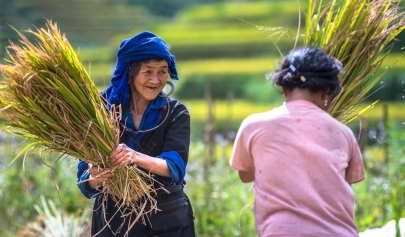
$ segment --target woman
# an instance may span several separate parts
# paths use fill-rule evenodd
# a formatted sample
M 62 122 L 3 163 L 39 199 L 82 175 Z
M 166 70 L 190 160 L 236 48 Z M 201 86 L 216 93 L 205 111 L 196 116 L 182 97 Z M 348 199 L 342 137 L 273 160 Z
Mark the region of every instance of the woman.
M 101 184 L 114 175 L 110 169 L 92 166 L 81 160 L 78 165 L 78 186 L 85 197 L 95 199 L 91 230 L 92 236 L 126 236 L 191 237 L 195 236 L 194 229 L 194 219 L 191 205 L 183 190 L 185 171 L 188 159 L 188 152 L 190 141 L 190 119 L 188 111 L 185 106 L 178 101 L 167 96 L 162 90 L 166 84 L 169 74 L 172 79 L 178 79 L 174 56 L 169 51 L 164 41 L 156 35 L 150 32 L 142 32 L 122 42 L 118 50 L 116 68 L 110 86 L 100 94 L 107 100 L 109 105 L 122 105 L 122 117 L 121 121 L 122 135 L 119 145 L 112 152 L 110 156 L 113 167 L 123 167 L 129 165 L 136 165 L 148 173 L 151 172 L 155 180 L 164 185 L 168 193 L 156 185 L 157 193 L 155 200 L 160 211 L 147 217 L 147 221 L 141 217 L 132 227 L 134 216 L 128 216 L 127 210 L 118 210 L 117 205 L 110 196 L 106 197 L 100 191 Z
M 349 128 L 332 117 L 325 111 L 329 103 L 341 90 L 338 77 L 342 69 L 342 64 L 318 48 L 304 47 L 293 51 L 282 61 L 281 68 L 269 75 L 274 83 L 282 88 L 286 101 L 283 105 L 267 112 L 251 115 L 243 121 L 236 138 L 230 163 L 234 169 L 238 170 L 241 181 L 245 183 L 254 182 L 255 192 L 255 204 L 254 208 L 256 229 L 260 237 L 281 236 L 358 236 L 358 231 L 354 221 L 354 195 L 350 184 L 362 181 L 365 178 L 361 155 L 355 137 Z

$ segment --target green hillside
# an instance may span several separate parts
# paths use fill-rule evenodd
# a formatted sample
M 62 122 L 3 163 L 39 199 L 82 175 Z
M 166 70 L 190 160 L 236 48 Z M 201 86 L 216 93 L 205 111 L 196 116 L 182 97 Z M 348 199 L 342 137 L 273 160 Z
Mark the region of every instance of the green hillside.
M 294 47 L 299 23 L 299 13 L 301 8 L 301 25 L 303 29 L 306 1 L 302 1 L 300 6 L 296 0 L 274 1 L 218 1 L 208 4 L 195 4 L 176 6 L 180 10 L 172 17 L 155 16 L 149 3 L 130 1 L 126 4 L 117 0 L 99 0 L 58 2 L 50 5 L 48 0 L 27 1 L 23 0 L 0 3 L 9 10 L 0 17 L 8 16 L 7 20 L 18 25 L 17 29 L 31 28 L 33 24 L 40 26 L 45 18 L 50 18 L 57 22 L 62 32 L 66 32 L 68 38 L 74 47 L 78 49 L 81 60 L 89 68 L 97 86 L 101 89 L 108 84 L 114 68 L 116 50 L 122 39 L 130 37 L 142 30 L 151 30 L 166 40 L 176 58 L 181 80 L 176 82 L 177 88 L 174 96 L 184 99 L 202 99 L 206 87 L 210 84 L 214 98 L 223 100 L 231 91 L 237 99 L 246 99 L 257 102 L 267 102 L 277 96 L 272 89 L 266 86 L 265 75 L 276 67 L 283 55 Z M 382 89 L 370 99 L 380 98 L 392 100 L 400 97 L 403 87 L 400 83 L 402 79 L 401 69 L 405 66 L 401 59 L 384 79 L 395 92 L 385 93 Z M 391 65 L 396 56 L 391 56 L 384 65 Z M 395 48 L 404 47 L 403 42 L 398 41 Z M 303 30 L 298 38 L 298 46 L 301 42 Z M 2 42 L 7 37 L 3 35 Z M 193 0 L 194 4 L 199 0 Z M 400 53 L 397 49 L 396 55 Z
M 300 8 L 302 13 L 301 22 L 302 29 L 298 38 L 298 46 L 301 42 L 304 26 L 305 5 L 299 6 L 296 0 L 271 2 L 267 1 L 219 3 L 193 6 L 184 9 L 171 21 L 151 26 L 148 28 L 162 37 L 170 45 L 172 53 L 177 57 L 181 80 L 178 84 L 175 96 L 185 99 L 194 99 L 203 98 L 206 85 L 211 85 L 213 97 L 217 99 L 224 99 L 231 91 L 237 99 L 246 99 L 257 102 L 268 102 L 276 96 L 273 90 L 266 87 L 265 74 L 274 69 L 282 57 L 279 52 L 284 55 L 293 48 L 297 35 Z M 394 70 L 383 79 L 388 82 L 404 67 L 404 63 L 401 59 L 395 66 Z M 134 31 L 124 35 L 117 36 L 111 45 L 117 46 L 123 38 L 129 37 L 138 32 Z M 388 66 L 393 63 L 398 54 L 388 59 L 384 66 Z M 396 93 L 401 93 L 404 87 L 398 84 Z M 394 84 L 400 83 L 400 78 L 396 75 Z M 374 97 L 384 94 L 381 89 Z M 396 43 L 400 45 L 404 43 L 400 42 Z
M 177 84 L 175 96 L 187 99 L 200 98 L 204 96 L 205 87 L 210 83 L 214 98 L 220 99 L 225 98 L 228 92 L 233 92 L 236 98 L 245 98 L 265 102 L 272 98 L 269 88 L 263 87 L 265 80 L 265 74 L 274 69 L 277 61 L 281 59 L 277 46 L 285 54 L 294 46 L 298 21 L 299 5 L 294 1 L 280 1 L 276 2 L 256 1 L 255 2 L 229 3 L 220 3 L 191 6 L 181 11 L 171 20 L 149 25 L 147 29 L 158 34 L 167 42 L 176 58 L 181 80 Z M 106 47 L 98 53 L 99 48 L 81 50 L 81 57 L 84 62 L 91 62 L 91 73 L 95 79 L 97 84 L 101 88 L 107 84 L 113 69 L 116 49 L 122 39 L 130 37 L 140 31 L 134 30 L 115 36 L 113 41 Z M 260 30 L 255 26 L 284 27 L 275 31 Z
M 187 176 L 190 181 L 185 187 L 193 204 L 196 218 L 196 228 L 199 237 L 253 236 L 257 233 L 254 228 L 253 205 L 247 206 L 254 198 L 249 186 L 241 186 L 237 173 L 228 167 L 233 138 L 242 120 L 251 114 L 266 111 L 281 104 L 283 100 L 279 90 L 266 81 L 266 74 L 275 69 L 282 58 L 294 46 L 301 8 L 302 20 L 305 16 L 306 1 L 288 0 L 186 0 L 0 0 L 0 57 L 4 57 L 5 48 L 11 38 L 16 43 L 16 34 L 8 25 L 13 25 L 19 30 L 43 26 L 46 18 L 54 20 L 77 51 L 82 62 L 88 68 L 97 87 L 102 90 L 108 85 L 115 66 L 116 52 L 122 40 L 132 36 L 143 30 L 155 32 L 167 42 L 176 58 L 180 81 L 174 81 L 176 87 L 174 97 L 180 99 L 188 108 L 191 118 L 191 142 Z M 399 195 L 405 184 L 402 180 L 405 172 L 400 164 L 405 162 L 404 109 L 405 87 L 403 50 L 405 35 L 400 35 L 392 52 L 384 62 L 381 69 L 394 65 L 389 73 L 385 75 L 375 88 L 383 87 L 369 97 L 358 109 L 363 109 L 370 101 L 381 100 L 378 104 L 363 114 L 364 120 L 352 121 L 351 125 L 356 136 L 361 133 L 355 130 L 362 125 L 368 145 L 363 157 L 368 174 L 366 181 L 353 187 L 356 195 L 356 222 L 360 231 L 381 226 L 400 210 L 403 215 L 404 205 L 395 210 L 392 194 Z M 65 211 L 75 215 L 82 208 L 90 212 L 90 203 L 84 199 L 76 187 L 75 164 L 68 159 L 55 163 L 50 178 L 48 166 L 43 169 L 43 162 L 52 166 L 53 162 L 41 154 L 31 154 L 33 159 L 27 159 L 27 173 L 22 168 L 22 158 L 7 169 L 2 170 L 0 183 L 2 200 L 0 207 L 0 237 L 19 236 L 16 232 L 28 226 L 38 216 L 34 209 L 40 193 L 59 202 Z M 0 133 L 0 146 L 4 155 L 1 163 L 6 167 L 15 155 L 19 146 L 24 147 L 24 142 Z M 212 130 L 216 153 L 210 167 L 206 168 L 206 160 L 211 158 L 210 149 L 206 142 Z M 208 104 L 204 97 L 208 88 L 214 100 L 214 105 Z M 206 119 L 212 108 L 215 122 Z M 54 180 L 59 185 L 61 192 L 55 190 Z M 386 117 L 389 125 L 381 123 Z M 6 122 L 0 115 L 0 124 Z M 209 170 L 206 176 L 204 169 Z

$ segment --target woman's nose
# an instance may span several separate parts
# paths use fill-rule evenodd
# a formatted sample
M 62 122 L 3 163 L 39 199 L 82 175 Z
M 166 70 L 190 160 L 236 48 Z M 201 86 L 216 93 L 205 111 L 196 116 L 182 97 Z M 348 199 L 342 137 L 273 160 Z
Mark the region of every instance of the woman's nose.
M 150 82 L 155 83 L 159 83 L 160 81 L 157 75 L 153 74 L 151 74 L 149 78 Z

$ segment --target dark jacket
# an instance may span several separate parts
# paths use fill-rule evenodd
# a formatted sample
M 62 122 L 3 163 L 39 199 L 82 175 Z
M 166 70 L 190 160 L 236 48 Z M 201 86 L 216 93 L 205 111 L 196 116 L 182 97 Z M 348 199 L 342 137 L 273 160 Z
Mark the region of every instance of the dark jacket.
M 191 205 L 186 195 L 184 194 L 182 185 L 175 186 L 167 186 L 167 190 L 173 190 L 170 194 L 160 192 L 155 198 L 158 208 L 162 210 L 150 216 L 145 215 L 136 222 L 130 230 L 128 236 L 140 237 L 149 236 L 191 237 L 195 236 L 194 232 L 193 215 Z M 190 117 L 187 108 L 178 101 L 174 99 L 170 99 L 169 106 L 166 105 L 161 111 L 162 122 L 158 128 L 145 134 L 140 141 L 142 152 L 150 156 L 155 157 L 166 151 L 176 151 L 182 158 L 187 166 L 190 141 Z M 95 198 L 92 222 L 92 236 L 98 234 L 97 236 L 104 237 L 115 236 L 120 237 L 125 235 L 129 227 L 137 216 L 137 213 L 125 208 L 118 209 L 119 203 L 114 202 L 110 196 L 106 196 L 94 190 L 86 190 L 89 194 L 96 193 Z M 124 132 L 120 140 L 121 143 L 127 144 L 129 139 L 127 132 Z M 85 172 L 82 166 L 78 171 L 78 177 L 81 177 L 80 171 Z M 160 180 L 166 177 L 155 175 L 156 180 Z

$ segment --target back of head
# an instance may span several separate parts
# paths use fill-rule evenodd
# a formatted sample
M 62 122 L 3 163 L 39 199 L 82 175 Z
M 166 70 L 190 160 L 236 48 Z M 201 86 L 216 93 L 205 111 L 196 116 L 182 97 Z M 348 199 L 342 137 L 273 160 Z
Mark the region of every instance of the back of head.
M 293 50 L 285 57 L 281 64 L 281 68 L 269 74 L 269 79 L 273 80 L 274 84 L 280 86 L 285 90 L 291 90 L 295 88 L 308 89 L 313 92 L 324 91 L 333 97 L 340 93 L 341 88 L 338 76 L 343 69 L 342 63 L 335 58 L 328 56 L 325 52 L 318 48 L 314 47 L 302 47 Z

